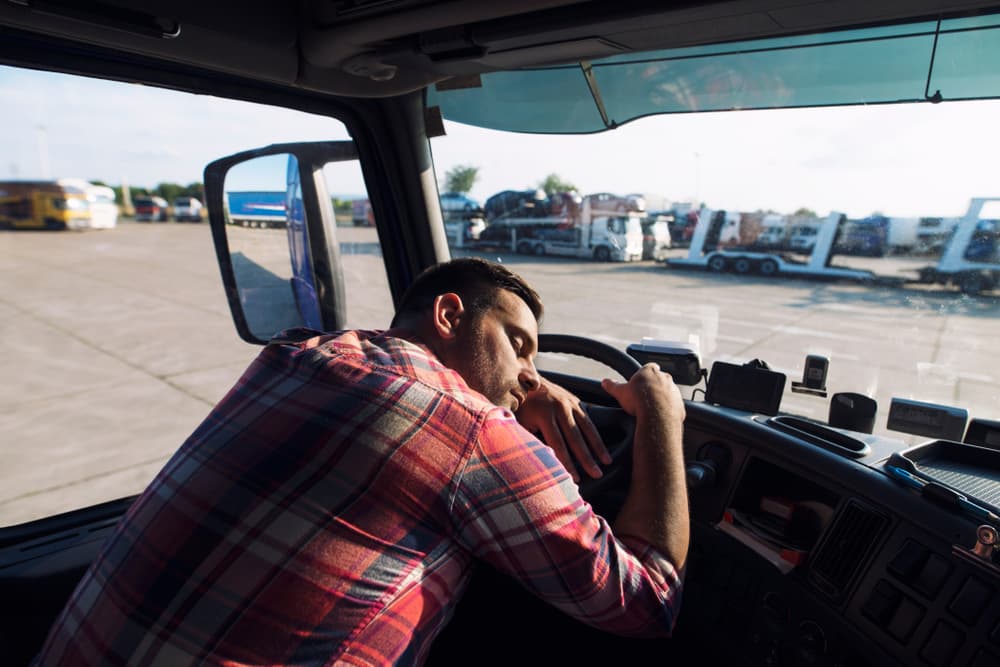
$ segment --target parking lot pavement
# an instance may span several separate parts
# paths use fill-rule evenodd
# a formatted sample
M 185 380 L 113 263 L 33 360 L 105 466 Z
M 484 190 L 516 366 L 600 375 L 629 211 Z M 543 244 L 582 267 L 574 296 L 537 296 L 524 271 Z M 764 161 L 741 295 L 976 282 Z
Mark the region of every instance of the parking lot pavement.
M 257 351 L 238 339 L 231 324 L 207 226 L 179 225 L 142 225 L 125 223 L 114 229 L 73 233 L 47 232 L 0 232 L 0 278 L 7 287 L 0 296 L 0 363 L 5 381 L 0 386 L 0 468 L 6 472 L 0 494 L 0 525 L 114 497 L 142 488 L 235 380 Z
M 7 288 L 0 295 L 0 434 L 0 468 L 6 473 L 0 491 L 0 526 L 139 492 L 240 375 L 259 349 L 238 339 L 229 314 L 207 225 L 123 223 L 113 230 L 81 232 L 0 232 L 0 279 Z M 1000 328 L 996 303 L 904 290 L 873 292 L 877 288 L 673 270 L 653 262 L 621 264 L 532 257 L 493 251 L 480 254 L 502 261 L 538 287 L 547 306 L 542 331 L 590 336 L 622 348 L 645 337 L 700 342 L 704 359 L 744 361 L 758 357 L 797 380 L 806 354 L 820 348 L 831 358 L 830 391 L 870 391 L 886 407 L 893 392 L 911 386 L 915 368 L 924 363 L 921 382 L 976 414 L 995 415 L 1000 379 L 991 375 Z M 381 328 L 390 320 L 391 306 L 374 228 L 338 228 L 349 299 L 349 321 L 354 327 Z M 597 364 L 568 356 L 542 355 L 542 368 L 600 376 L 609 372 Z M 797 395 L 788 398 L 787 407 L 804 415 L 825 418 L 827 402 Z M 918 313 L 922 328 L 897 326 L 903 311 Z M 937 373 L 928 360 L 960 363 L 952 375 Z M 273 234 L 281 245 L 283 230 L 246 230 L 254 234 Z M 880 267 L 904 266 L 896 259 Z

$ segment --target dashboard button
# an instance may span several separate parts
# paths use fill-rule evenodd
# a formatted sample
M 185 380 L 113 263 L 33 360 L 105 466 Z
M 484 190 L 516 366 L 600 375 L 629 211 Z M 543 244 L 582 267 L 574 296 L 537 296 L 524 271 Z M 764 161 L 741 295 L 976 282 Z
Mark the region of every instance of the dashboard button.
M 990 652 L 980 649 L 969 664 L 969 667 L 1000 667 L 1000 658 Z
M 970 626 L 975 625 L 981 613 L 995 593 L 992 587 L 973 577 L 969 577 L 966 581 L 949 606 L 950 612 Z
M 909 583 L 916 578 L 928 559 L 929 553 L 927 549 L 911 540 L 907 540 L 888 565 L 888 569 L 892 574 L 905 583 Z
M 877 625 L 884 628 L 892 618 L 902 598 L 900 591 L 887 581 L 881 580 L 876 586 L 862 608 L 863 613 Z
M 914 588 L 928 597 L 932 599 L 936 597 L 941 590 L 951 571 L 951 565 L 946 559 L 934 554 L 930 554 L 913 583 Z
M 920 593 L 931 599 L 935 598 L 941 590 L 951 571 L 951 565 L 945 558 L 933 553 L 927 548 L 912 540 L 907 540 L 890 562 L 888 566 L 889 572 L 899 580 Z
M 956 628 L 945 622 L 939 622 L 922 649 L 921 656 L 935 667 L 945 667 L 952 664 L 955 654 L 964 642 L 964 634 Z
M 896 610 L 886 628 L 887 632 L 902 643 L 906 644 L 912 635 L 913 631 L 922 619 L 924 615 L 925 609 L 920 605 L 906 597 L 902 597 Z

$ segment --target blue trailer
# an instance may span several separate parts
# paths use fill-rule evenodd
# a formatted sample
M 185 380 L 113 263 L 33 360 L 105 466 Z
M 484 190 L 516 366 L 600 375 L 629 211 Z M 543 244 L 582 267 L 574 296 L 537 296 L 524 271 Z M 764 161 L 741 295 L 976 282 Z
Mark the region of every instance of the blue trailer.
M 283 228 L 287 226 L 287 215 L 286 192 L 282 191 L 227 191 L 227 197 L 228 219 L 230 224 L 254 228 Z

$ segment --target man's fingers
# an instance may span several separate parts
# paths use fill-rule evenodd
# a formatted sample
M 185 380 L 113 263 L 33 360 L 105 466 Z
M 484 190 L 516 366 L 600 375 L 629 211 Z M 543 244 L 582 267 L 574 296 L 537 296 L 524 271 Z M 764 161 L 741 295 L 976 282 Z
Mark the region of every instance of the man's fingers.
M 557 457 L 571 475 L 575 482 L 579 482 L 579 474 L 573 461 L 561 432 L 554 420 L 546 420 L 541 426 L 541 432 L 542 440 L 553 450 Z
M 584 469 L 591 477 L 596 478 L 602 477 L 603 473 L 591 454 L 590 450 L 577 430 L 575 436 L 570 438 L 570 446 L 576 459 Z
M 578 462 L 591 477 L 600 478 L 603 474 L 596 460 L 595 455 L 603 460 L 602 451 L 606 456 L 606 451 L 596 429 L 580 406 L 576 405 L 564 412 L 557 412 L 560 431 L 566 443 Z M 589 427 L 588 431 L 584 432 L 584 427 Z
M 584 438 L 588 444 L 590 450 L 600 461 L 606 465 L 611 463 L 612 459 L 596 427 L 587 415 L 581 410 L 583 418 L 577 420 L 578 427 Z

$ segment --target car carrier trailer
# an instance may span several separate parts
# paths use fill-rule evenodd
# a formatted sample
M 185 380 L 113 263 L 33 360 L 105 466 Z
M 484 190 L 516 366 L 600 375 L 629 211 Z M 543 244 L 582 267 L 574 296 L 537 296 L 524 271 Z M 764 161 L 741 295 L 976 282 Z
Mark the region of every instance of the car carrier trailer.
M 713 219 L 713 209 L 703 209 L 700 214 L 686 258 L 672 258 L 665 261 L 668 267 L 706 269 L 715 273 L 730 272 L 741 274 L 756 274 L 764 276 L 790 276 L 829 279 L 841 279 L 863 281 L 875 281 L 878 277 L 870 271 L 830 265 L 837 229 L 846 216 L 838 212 L 831 212 L 819 227 L 814 245 L 806 261 L 799 261 L 781 253 L 738 248 L 718 249 L 704 249 Z
M 1000 202 L 1000 197 L 972 198 L 966 214 L 957 224 L 951 237 L 947 242 L 937 265 L 919 268 L 917 282 L 925 284 L 930 283 L 955 286 L 964 294 L 977 294 L 995 289 L 1000 285 L 1000 258 L 996 249 L 996 229 L 985 233 L 993 235 L 994 249 L 991 256 L 982 261 L 970 260 L 967 255 L 970 246 L 974 244 L 976 234 L 980 226 L 982 209 L 987 202 Z

